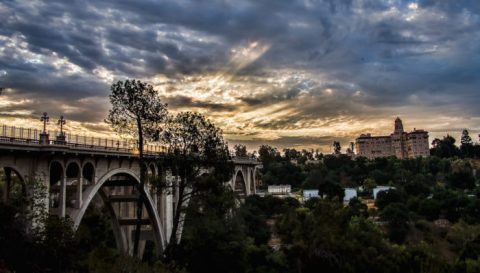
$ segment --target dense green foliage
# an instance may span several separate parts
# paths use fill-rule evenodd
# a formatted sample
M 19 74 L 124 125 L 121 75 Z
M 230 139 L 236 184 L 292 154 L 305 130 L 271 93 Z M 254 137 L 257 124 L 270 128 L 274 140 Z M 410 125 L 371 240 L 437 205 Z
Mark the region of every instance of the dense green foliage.
M 297 166 L 314 182 L 316 177 L 323 177 L 317 184 L 343 183 L 334 179 L 343 178 L 345 183 L 375 184 L 378 178 L 387 181 L 396 188 L 379 194 L 376 203 L 378 210 L 368 210 L 361 200 L 369 194 L 368 188 L 359 199 L 354 197 L 346 207 L 336 198 L 312 199 L 302 205 L 294 198 L 279 199 L 271 196 L 250 196 L 242 201 L 237 199 L 231 190 L 223 187 L 215 175 L 199 177 L 198 185 L 203 185 L 203 190 L 190 200 L 181 243 L 166 267 L 160 259 L 146 254 L 143 262 L 116 252 L 109 222 L 101 208 L 95 206 L 89 209 L 77 233 L 73 233 L 69 222 L 52 217 L 47 218 L 45 229 L 40 233 L 26 233 L 23 228 L 25 219 L 18 217 L 19 209 L 4 203 L 0 208 L 0 268 L 24 272 L 249 272 L 465 272 L 478 272 L 480 247 L 480 204 L 478 188 L 465 188 L 462 183 L 452 183 L 460 178 L 450 175 L 476 169 L 476 162 L 454 159 L 440 159 L 435 157 L 403 161 L 391 158 L 372 161 L 354 160 L 343 157 L 327 158 L 317 166 Z M 18 257 L 23 255 L 33 257 L 26 262 Z M 446 219 L 447 225 L 437 224 L 437 219 Z
M 473 143 L 472 139 L 469 135 L 468 129 L 463 129 L 460 142 L 460 148 L 455 145 L 456 140 L 452 136 L 448 135 L 440 139 L 437 138 L 432 141 L 431 155 L 444 158 L 449 158 L 457 156 L 463 158 L 480 158 L 480 144 L 476 143 Z
M 265 145 L 260 147 L 260 158 L 264 167 L 262 171 L 263 175 L 262 179 L 264 186 L 276 184 L 289 184 L 298 189 L 315 189 L 331 184 L 337 184 L 343 187 L 362 187 L 367 194 L 375 185 L 386 185 L 401 186 L 409 195 L 422 196 L 428 195 L 435 186 L 444 186 L 450 189 L 458 189 L 471 190 L 475 187 L 476 179 L 473 175 L 473 171 L 478 165 L 477 159 L 463 159 L 459 157 L 445 158 L 434 156 L 423 158 L 399 160 L 394 157 L 369 160 L 362 157 L 354 159 L 346 155 L 322 155 L 319 160 L 312 160 L 308 162 L 306 157 L 302 157 L 300 152 L 298 161 L 293 161 L 286 154 L 282 155 L 274 148 Z M 290 149 L 289 154 L 296 154 Z
M 311 199 L 303 207 L 297 202 L 288 199 L 280 199 L 269 196 L 262 198 L 255 196 L 248 197 L 240 207 L 236 209 L 229 190 L 217 189 L 215 193 L 195 200 L 186 223 L 182 250 L 178 255 L 180 263 L 189 272 L 434 272 L 477 272 L 478 267 L 480 226 L 467 223 L 462 219 L 448 228 L 439 226 L 414 213 L 404 204 L 397 202 L 390 203 L 379 213 L 381 222 L 371 217 L 377 213 L 367 212 L 367 207 L 355 198 L 346 206 L 334 200 L 324 199 Z M 277 248 L 273 248 L 275 237 L 280 244 Z
M 288 272 L 316 272 L 321 268 L 323 272 L 478 272 L 480 257 L 478 253 L 480 222 L 480 198 L 479 179 L 476 175 L 480 169 L 479 145 L 472 142 L 467 130 L 463 131 L 460 149 L 455 144 L 455 140 L 450 136 L 434 140 L 431 157 L 400 160 L 394 157 L 369 160 L 362 158 L 352 158 L 342 154 L 320 156 L 314 161 L 291 149 L 282 155 L 274 147 L 261 146 L 260 159 L 264 163 L 263 176 L 264 187 L 273 184 L 289 184 L 295 189 L 318 189 L 323 199 L 312 199 L 306 202 L 303 208 L 293 209 L 282 216 L 276 226 L 283 244 L 281 251 L 287 260 Z M 379 192 L 375 203 L 376 209 L 369 210 L 360 200 L 372 198 L 372 190 L 376 185 L 392 186 L 391 190 Z M 347 208 L 337 201 L 342 199 L 343 187 L 357 187 L 360 199 L 353 198 Z
M 43 228 L 26 230 L 29 220 L 26 206 L 17 206 L 10 202 L 6 203 L 0 202 L 0 272 L 56 272 L 60 273 L 67 272 L 95 272 L 100 273 L 121 272 L 164 273 L 168 272 L 159 261 L 142 261 L 120 253 L 116 249 L 113 233 L 110 224 L 111 220 L 106 217 L 107 213 L 94 206 L 89 207 L 78 230 L 74 233 L 70 219 L 60 219 L 55 216 L 45 216 L 41 222 Z

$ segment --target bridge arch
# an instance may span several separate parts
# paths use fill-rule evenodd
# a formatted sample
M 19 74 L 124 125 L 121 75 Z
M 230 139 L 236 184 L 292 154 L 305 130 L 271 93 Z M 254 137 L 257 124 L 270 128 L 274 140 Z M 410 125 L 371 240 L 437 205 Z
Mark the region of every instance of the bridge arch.
M 87 161 L 83 163 L 82 168 L 82 172 L 83 184 L 86 185 L 90 185 L 95 184 L 96 171 L 94 163 L 91 161 Z
M 248 193 L 247 189 L 247 177 L 242 169 L 239 169 L 235 171 L 235 173 L 233 181 L 233 189 L 236 194 L 241 197 L 245 197 Z
M 24 197 L 28 196 L 27 195 L 27 186 L 25 178 L 15 166 L 8 165 L 4 165 L 3 168 L 5 179 L 4 178 L 5 185 L 3 195 L 3 200 L 6 201 L 10 199 L 12 193 L 19 194 Z
M 81 166 L 79 162 L 75 161 L 71 161 L 66 164 L 65 174 L 67 179 L 79 178 L 81 174 Z
M 252 179 L 251 183 L 253 184 L 254 191 L 251 193 L 256 194 L 256 190 L 258 185 L 257 184 L 257 180 L 259 173 L 258 171 L 262 168 L 256 165 L 257 166 L 253 167 L 252 174 Z
M 156 165 L 157 164 L 151 163 L 147 165 L 148 174 L 153 176 L 154 177 L 158 176 L 158 169 Z
M 65 203 L 67 207 L 71 208 L 78 207 L 81 202 L 80 194 L 77 192 L 81 189 L 79 183 L 81 183 L 82 172 L 81 163 L 77 160 L 69 160 L 66 165 L 65 174 L 65 183 L 66 181 L 65 190 Z
M 75 159 L 70 159 L 66 162 L 65 166 L 67 169 L 70 165 L 74 164 L 77 165 L 75 166 L 79 168 L 77 169 L 81 169 L 82 165 L 80 161 L 81 160 Z
M 83 168 L 88 164 L 92 165 L 95 169 L 96 164 L 94 160 L 90 159 L 84 159 L 82 162 L 81 167 L 82 165 L 82 169 Z
M 50 186 L 57 184 L 65 175 L 65 164 L 62 162 L 58 160 L 52 160 L 49 165 L 48 168 L 49 172 L 48 176 L 50 179 L 49 184 L 50 182 Z
M 18 168 L 12 165 L 7 164 L 2 166 L 4 170 L 4 171 L 9 169 L 9 170 L 13 171 L 15 175 L 19 178 L 20 181 L 25 184 L 26 182 L 25 177 Z
M 62 199 L 60 195 L 60 191 L 61 191 L 60 187 L 65 176 L 65 165 L 60 161 L 54 160 L 49 163 L 49 171 L 48 175 L 49 179 L 49 207 L 53 209 L 60 208 L 61 206 Z
M 165 248 L 166 237 L 163 232 L 163 226 L 158 214 L 156 211 L 156 206 L 148 191 L 145 187 L 142 189 L 138 187 L 140 183 L 140 178 L 135 172 L 130 169 L 124 168 L 120 168 L 108 172 L 99 179 L 97 183 L 84 190 L 82 206 L 71 214 L 74 224 L 74 228 L 77 229 L 89 205 L 97 194 L 99 194 L 105 202 L 105 196 L 102 192 L 102 188 L 109 180 L 111 178 L 117 175 L 121 175 L 128 176 L 131 181 L 139 192 L 144 198 L 144 205 L 147 211 L 148 216 L 150 219 L 154 237 L 154 241 L 156 245 L 158 254 L 162 252 Z M 113 223 L 114 233 L 119 232 L 118 215 L 115 215 L 115 219 L 112 219 Z M 124 235 L 115 234 L 117 239 L 121 237 L 121 242 L 117 241 L 117 245 L 124 245 Z M 108 211 L 112 209 L 107 206 Z
M 64 163 L 60 161 L 56 160 L 52 160 L 49 165 L 49 183 L 50 187 L 58 183 L 59 184 L 64 177 L 65 175 L 65 171 L 66 167 Z

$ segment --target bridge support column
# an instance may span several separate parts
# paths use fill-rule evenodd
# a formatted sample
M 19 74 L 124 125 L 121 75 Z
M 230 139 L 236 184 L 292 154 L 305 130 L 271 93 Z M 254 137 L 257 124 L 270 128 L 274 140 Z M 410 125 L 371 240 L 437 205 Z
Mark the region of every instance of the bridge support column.
M 164 207 L 164 216 L 163 220 L 165 224 L 165 234 L 167 239 L 165 240 L 169 240 L 172 230 L 174 207 L 173 197 L 172 193 L 163 193 L 165 194 L 165 198 L 163 203 L 162 203 Z
M 78 181 L 77 184 L 76 201 L 75 208 L 80 209 L 82 205 L 82 200 L 83 183 L 84 179 L 83 176 L 80 176 Z
M 250 170 L 247 166 L 247 168 L 245 168 L 245 172 L 244 172 L 246 175 L 247 176 L 245 180 L 246 184 L 247 184 L 246 187 L 247 196 L 252 194 L 251 183 L 251 179 Z
M 63 218 L 65 217 L 66 209 L 66 189 L 67 179 L 66 175 L 64 175 L 61 180 L 60 186 L 59 199 L 58 216 Z
M 253 191 L 254 189 L 253 194 L 256 194 L 256 189 L 257 185 L 256 180 L 256 171 L 255 166 L 252 171 L 252 175 Z
M 39 143 L 42 145 L 48 145 L 49 143 L 49 134 L 45 133 L 42 133 L 38 136 L 40 137 L 39 139 Z

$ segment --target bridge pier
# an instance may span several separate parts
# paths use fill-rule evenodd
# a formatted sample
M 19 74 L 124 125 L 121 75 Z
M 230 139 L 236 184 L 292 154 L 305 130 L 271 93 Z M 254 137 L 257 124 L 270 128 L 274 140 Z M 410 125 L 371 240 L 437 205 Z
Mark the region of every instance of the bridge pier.
M 58 216 L 63 218 L 65 217 L 66 209 L 66 192 L 67 178 L 65 174 L 61 180 L 59 194 L 59 199 Z
M 75 207 L 76 209 L 80 209 L 82 205 L 83 182 L 84 180 L 83 175 L 81 175 L 78 182 L 77 183 L 76 196 L 76 200 Z

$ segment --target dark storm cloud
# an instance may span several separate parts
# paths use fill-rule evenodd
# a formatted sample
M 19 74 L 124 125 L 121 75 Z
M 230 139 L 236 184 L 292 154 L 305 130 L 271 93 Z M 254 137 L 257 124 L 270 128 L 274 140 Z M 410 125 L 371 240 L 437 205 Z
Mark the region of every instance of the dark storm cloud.
M 92 97 L 76 100 L 68 100 L 64 97 L 53 98 L 49 97 L 34 96 L 34 94 L 27 96 L 24 94 L 17 94 L 13 95 L 5 94 L 6 99 L 14 103 L 4 106 L 0 110 L 0 115 L 4 115 L 10 117 L 18 117 L 38 119 L 42 114 L 43 112 L 47 112 L 54 119 L 63 115 L 69 120 L 95 122 L 102 122 L 108 111 L 105 106 L 108 99 L 104 97 Z
M 433 108 L 441 106 L 464 110 L 456 115 L 480 116 L 478 91 L 480 86 L 480 2 L 475 0 L 441 1 L 428 0 L 396 1 L 367 0 L 351 1 L 318 0 L 184 1 L 171 0 L 161 1 L 7 1 L 0 1 L 0 84 L 14 90 L 16 97 L 36 97 L 40 102 L 50 97 L 60 104 L 83 107 L 75 117 L 82 121 L 98 121 L 91 113 L 105 113 L 105 105 L 86 105 L 75 101 L 98 96 L 107 96 L 110 80 L 131 77 L 147 79 L 159 74 L 177 78 L 188 75 L 225 71 L 243 77 L 253 85 L 258 78 L 274 77 L 270 72 L 275 70 L 306 71 L 310 78 L 287 81 L 283 87 L 269 86 L 268 91 L 260 94 L 244 94 L 241 89 L 237 97 L 249 109 L 284 103 L 293 110 L 290 116 L 271 121 L 255 121 L 252 126 L 267 129 L 294 129 L 298 126 L 310 126 L 316 119 L 327 117 L 331 119 L 341 115 L 365 117 L 378 113 L 381 109 L 415 105 Z M 231 49 L 257 41 L 270 47 L 260 58 L 236 71 L 229 68 Z M 169 98 L 171 106 L 205 108 L 214 111 L 238 111 L 238 105 L 225 105 L 184 96 Z M 30 105 L 38 113 L 49 104 Z M 58 65 L 58 60 L 66 60 L 67 65 Z
M 208 102 L 204 101 L 196 101 L 191 98 L 192 97 L 180 96 L 176 96 L 174 97 L 170 97 L 164 98 L 165 102 L 171 107 L 177 108 L 178 107 L 187 108 L 191 107 L 196 108 L 202 108 L 207 110 L 222 111 L 233 111 L 237 109 L 237 107 L 233 105 L 224 104 Z
M 20 93 L 22 97 L 27 98 L 31 97 L 49 99 L 63 99 L 67 102 L 68 101 L 73 102 L 78 99 L 91 96 L 100 95 L 104 96 L 108 89 L 107 85 L 93 78 L 76 75 L 64 75 L 60 77 L 54 75 L 48 71 L 49 69 L 34 71 L 16 70 L 7 70 L 8 74 L 2 77 L 2 85 L 10 88 L 14 88 Z
M 333 141 L 338 141 L 342 142 L 342 146 L 344 150 L 345 150 L 350 140 L 349 138 L 340 137 L 336 136 L 323 136 L 319 137 L 282 137 L 275 139 L 270 140 L 266 140 L 261 138 L 255 138 L 247 140 L 231 140 L 228 145 L 232 148 L 236 144 L 242 144 L 246 145 L 249 150 L 257 150 L 260 145 L 266 144 L 275 147 L 281 151 L 285 148 L 300 147 L 316 147 L 320 146 L 327 147 L 332 145 Z

